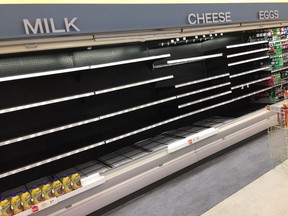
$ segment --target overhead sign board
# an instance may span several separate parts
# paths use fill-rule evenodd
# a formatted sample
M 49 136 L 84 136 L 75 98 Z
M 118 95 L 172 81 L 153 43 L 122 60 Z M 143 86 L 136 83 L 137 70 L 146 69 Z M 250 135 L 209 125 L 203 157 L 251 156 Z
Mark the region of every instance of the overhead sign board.
M 225 23 L 239 23 L 283 19 L 287 19 L 288 4 L 288 0 L 283 1 L 279 0 L 279 3 L 269 0 L 255 1 L 248 1 L 251 3 L 236 3 L 236 1 L 222 0 L 212 1 L 202 0 L 200 5 L 198 0 L 153 0 L 153 4 L 149 4 L 150 0 L 140 0 L 128 0 L 124 1 L 110 0 L 83 0 L 80 5 L 78 0 L 57 0 L 58 4 L 54 4 L 55 0 L 0 0 L 0 39 L 11 38 L 18 38 L 38 36 L 57 35 L 87 34 L 137 30 L 148 30 L 181 27 L 192 27 L 201 25 L 217 25 Z M 244 0 L 240 2 L 249 2 Z

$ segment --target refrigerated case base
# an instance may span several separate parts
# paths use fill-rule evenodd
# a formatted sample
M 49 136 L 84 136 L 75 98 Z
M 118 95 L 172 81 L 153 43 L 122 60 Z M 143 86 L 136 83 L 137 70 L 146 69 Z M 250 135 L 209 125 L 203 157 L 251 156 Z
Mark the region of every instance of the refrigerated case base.
M 102 208 L 136 191 L 176 172 L 203 159 L 258 133 L 265 130 L 269 127 L 269 118 L 274 114 L 264 109 L 254 112 L 243 116 L 227 123 L 217 128 L 218 133 L 214 135 L 174 152 L 169 153 L 168 148 L 149 154 L 149 156 L 141 158 L 133 162 L 111 170 L 103 174 L 105 178 L 105 183 L 94 187 L 63 200 L 55 205 L 36 213 L 38 215 L 86 215 Z

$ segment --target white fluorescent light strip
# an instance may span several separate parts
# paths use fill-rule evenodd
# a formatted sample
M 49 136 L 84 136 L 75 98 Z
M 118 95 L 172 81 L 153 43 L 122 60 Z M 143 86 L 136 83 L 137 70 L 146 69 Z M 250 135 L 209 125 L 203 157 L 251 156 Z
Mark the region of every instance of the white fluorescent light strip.
M 0 114 L 2 114 L 17 111 L 32 108 L 46 105 L 58 103 L 67 101 L 81 98 L 93 96 L 95 95 L 94 92 L 90 92 L 92 93 L 88 93 L 71 96 L 55 99 L 39 102 L 25 105 L 9 108 L 0 110 Z
M 262 56 L 264 57 L 260 57 L 246 60 L 242 61 L 235 62 L 231 63 L 228 64 L 228 67 L 242 64 L 251 62 L 264 59 L 271 58 L 268 56 Z
M 230 75 L 230 73 L 226 73 L 224 74 L 223 74 L 211 77 L 206 78 L 193 81 L 181 84 L 175 86 L 175 88 L 178 88 L 187 86 L 203 82 L 216 79 L 225 77 Z
M 98 91 L 95 91 L 96 96 L 97 95 L 106 93 L 120 90 L 129 88 L 143 85 L 153 83 L 155 82 L 171 79 L 175 77 L 172 75 L 168 76 L 155 79 L 153 79 L 145 81 L 135 83 L 121 86 L 117 87 L 115 87 L 111 88 Z
M 215 54 L 203 56 L 189 58 L 181 59 L 167 61 L 167 64 L 176 64 L 187 63 L 199 61 L 207 59 L 219 57 L 223 56 L 223 53 L 217 53 L 219 54 Z
M 244 95 L 237 98 L 234 98 L 233 101 L 236 101 L 244 98 L 249 97 L 251 96 L 259 93 L 265 91 L 272 89 L 274 86 L 270 87 L 256 91 L 255 92 Z
M 28 135 L 12 139 L 6 141 L 0 142 L 0 146 L 2 146 L 18 142 L 34 138 L 49 134 L 50 134 L 61 131 L 65 130 L 79 126 L 94 122 L 98 121 L 101 119 L 98 117 L 91 119 L 74 123 L 70 124 L 69 124 L 55 128 L 43 131 Z
M 93 65 L 89 67 L 92 69 L 94 69 L 108 67 L 113 66 L 126 64 L 133 63 L 141 62 L 145 61 L 154 60 L 158 59 L 171 57 L 171 55 L 169 54 L 165 54 L 161 55 L 155 56 L 140 58 L 128 60 L 120 61 L 109 63 L 101 64 L 97 65 Z
M 179 119 L 179 117 L 174 117 L 176 118 L 172 118 L 155 124 L 151 125 L 147 127 L 142 128 L 128 133 L 121 135 L 111 139 L 105 141 L 107 144 L 124 138 L 134 135 L 138 133 L 140 133 L 151 129 L 154 128 L 158 127 L 162 125 L 167 124 L 171 122 L 175 121 Z
M 60 74 L 73 72 L 78 71 L 88 70 L 92 69 L 108 67 L 113 66 L 126 64 L 139 62 L 153 60 L 163 58 L 167 58 L 172 56 L 169 54 L 162 54 L 164 55 L 153 56 L 141 58 L 134 59 L 121 61 L 108 63 L 96 65 L 88 66 L 73 68 L 56 70 L 43 72 L 34 73 L 21 75 L 17 75 L 13 76 L 5 77 L 0 78 L 0 82 L 16 80 L 29 78 L 40 77 L 44 76 Z
M 263 40 L 263 41 L 252 42 L 239 44 L 231 45 L 225 47 L 228 49 L 235 48 L 248 46 L 260 44 L 267 43 L 269 42 L 267 40 Z
M 238 53 L 229 55 L 227 55 L 227 58 L 231 58 L 245 55 L 257 53 L 261 52 L 268 51 L 268 48 L 261 48 L 263 49 L 259 49 L 245 52 Z
M 44 160 L 21 168 L 14 170 L 1 174 L 0 173 L 0 178 L 3 178 L 16 173 L 20 172 L 39 166 L 49 163 L 53 161 L 61 159 L 84 151 L 106 144 L 125 138 L 150 129 L 155 128 L 162 125 L 167 124 L 171 122 L 176 121 L 183 118 L 211 109 L 217 107 L 230 103 L 236 100 L 243 99 L 239 97 L 239 98 L 223 102 L 198 110 L 173 118 L 157 123 L 147 127 L 142 128 L 126 134 L 104 141 L 88 146 L 66 153 L 47 159 Z M 263 89 L 259 91 L 252 93 L 247 96 L 246 94 L 245 97 L 251 96 L 252 94 L 256 94 L 262 91 L 264 91 L 272 88 L 273 87 L 268 87 L 270 88 Z
M 153 128 L 167 124 L 171 122 L 176 121 L 180 119 L 185 118 L 204 111 L 217 107 L 233 102 L 233 100 L 230 100 L 211 106 L 198 110 L 192 112 L 176 117 L 160 122 L 143 128 L 133 131 L 129 133 L 124 134 L 111 139 L 105 141 L 107 144 L 113 142 L 117 141 L 124 138 L 149 130 Z
M 0 82 L 16 80 L 23 79 L 38 77 L 40 77 L 44 76 L 60 74 L 73 72 L 77 71 L 88 70 L 91 68 L 88 66 L 83 66 L 85 67 L 81 67 L 66 69 L 57 70 L 42 72 L 34 73 L 30 74 L 18 75 L 13 76 L 5 77 L 0 78 Z
M 213 86 L 212 86 L 198 90 L 183 94 L 176 96 L 178 98 L 186 97 L 192 95 L 199 93 L 200 93 L 211 90 L 218 88 L 220 88 L 231 84 L 230 82 L 226 82 L 226 83 L 221 84 Z
M 242 85 L 235 86 L 231 88 L 232 90 L 236 89 L 249 85 L 264 81 L 270 79 L 271 79 L 271 77 L 268 77 L 260 79 L 245 83 L 241 84 Z
M 145 108 L 156 105 L 170 101 L 177 99 L 175 95 L 174 97 L 172 97 L 165 99 L 149 103 L 141 105 L 131 108 L 116 112 L 102 116 L 100 116 L 100 119 L 104 119 L 112 117 L 123 114 L 134 111 Z
M 185 114 L 179 117 L 181 118 L 179 119 L 191 116 L 196 114 L 199 113 L 215 108 L 229 103 L 233 102 L 233 100 L 227 100 L 229 101 L 222 102 L 208 107 L 201 109 Z
M 86 120 L 70 124 L 47 130 L 32 134 L 12 139 L 1 142 L 0 141 L 0 146 L 8 145 L 14 143 L 38 137 L 45 135 L 50 134 L 61 131 L 80 126 L 88 124 L 104 119 L 112 117 L 130 112 L 141 109 L 156 105 L 177 99 L 176 96 L 157 101 L 141 105 L 124 110 L 117 112 L 116 112 L 102 116 Z
M 93 92 L 82 94 L 71 96 L 60 98 L 55 99 L 46 101 L 39 102 L 31 104 L 25 105 L 9 108 L 4 109 L 0 110 L 0 114 L 22 110 L 32 108 L 46 105 L 63 102 L 71 100 L 73 100 L 86 97 L 93 96 L 97 94 L 101 94 L 110 92 L 120 90 L 137 86 L 151 83 L 169 79 L 173 78 L 173 75 L 169 76 L 168 76 L 160 78 L 154 79 L 127 85 L 116 87 L 109 89 Z
M 179 109 L 189 106 L 199 103 L 210 100 L 216 98 L 232 93 L 232 91 L 227 91 L 216 95 L 214 95 L 201 99 L 191 102 L 184 104 L 178 106 Z
M 284 67 L 279 69 L 273 70 L 270 72 L 273 73 L 278 72 L 283 70 L 288 69 L 288 66 Z
M 264 70 L 269 69 L 270 69 L 270 66 L 266 67 L 260 68 L 252 70 L 251 70 L 244 72 L 238 73 L 230 76 L 230 78 L 233 78 L 249 74 Z
M 23 167 L 17 169 L 4 173 L 0 174 L 0 179 L 17 173 L 24 171 L 40 166 L 47 164 L 60 159 L 71 156 L 88 150 L 105 144 L 105 142 L 103 141 L 95 144 L 94 144 L 68 152 L 57 156 L 40 161 Z

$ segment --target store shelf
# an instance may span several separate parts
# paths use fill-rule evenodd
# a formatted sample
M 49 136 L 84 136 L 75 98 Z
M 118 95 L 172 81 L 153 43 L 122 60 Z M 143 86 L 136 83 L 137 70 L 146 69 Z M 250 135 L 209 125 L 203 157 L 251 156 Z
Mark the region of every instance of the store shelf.
M 179 59 L 175 60 L 171 60 L 167 61 L 167 64 L 153 65 L 153 69 L 156 69 L 168 67 L 191 63 L 201 61 L 208 59 L 216 58 L 224 56 L 223 55 L 223 53 L 219 53 L 215 54 L 209 55 L 195 57 L 189 58 Z
M 238 118 L 216 128 L 217 133 L 205 139 L 186 146 L 182 149 L 169 153 L 167 148 L 158 151 L 148 156 L 124 165 L 124 168 L 118 168 L 103 174 L 107 180 L 101 187 L 95 187 L 90 189 L 88 193 L 84 195 L 83 193 L 66 200 L 60 205 L 55 205 L 40 212 L 36 215 L 47 215 L 51 214 L 60 215 L 69 215 L 73 214 L 80 215 L 86 215 L 136 191 L 160 179 L 197 162 L 198 161 L 209 156 L 238 142 L 262 131 L 268 127 L 267 120 L 269 116 L 264 108 L 258 111 Z M 65 208 L 68 206 L 73 206 L 70 208 Z
M 179 109 L 182 108 L 196 104 L 206 101 L 220 97 L 225 95 L 230 94 L 233 92 L 231 91 L 227 91 L 219 94 L 214 95 L 204 98 L 202 98 L 202 99 L 191 102 L 184 104 L 178 106 Z
M 279 69 L 272 70 L 271 73 L 279 72 L 284 70 L 288 69 L 288 66 L 284 67 L 283 67 Z
M 28 109 L 42 106 L 59 103 L 82 98 L 90 97 L 95 95 L 95 92 L 91 92 L 87 93 L 81 94 L 65 97 L 49 100 L 24 105 L 13 107 L 2 109 L 0 110 L 0 114 L 4 114 L 6 113 L 18 111 Z
M 189 82 L 176 85 L 175 84 L 175 88 L 179 88 L 184 87 L 191 85 L 200 83 L 212 80 L 221 78 L 226 77 L 230 75 L 230 73 L 226 73 L 224 74 L 223 74 L 215 76 L 205 78 L 193 81 L 191 81 Z
M 236 101 L 252 96 L 256 94 L 270 90 L 275 87 L 273 85 L 272 87 L 268 87 L 254 92 L 247 94 L 244 95 L 233 99 L 231 100 Z
M 11 76 L 7 77 L 2 77 L 0 78 L 0 82 L 10 81 L 24 79 L 39 77 L 53 75 L 68 73 L 79 71 L 88 70 L 91 68 L 88 66 L 83 66 L 85 67 L 80 67 L 67 69 L 63 69 L 50 71 L 41 72 L 28 74 L 20 75 Z
M 161 55 L 153 56 L 141 58 L 132 59 L 128 60 L 112 62 L 103 64 L 95 65 L 90 66 L 90 69 L 96 69 L 101 68 L 114 66 L 128 64 L 140 62 L 150 61 L 153 60 L 157 60 L 165 58 L 168 58 L 172 56 L 169 54 L 163 54 Z
M 148 80 L 139 82 L 138 82 L 131 84 L 115 87 L 107 89 L 96 91 L 95 90 L 95 95 L 101 95 L 99 94 L 109 93 L 115 91 L 117 91 L 133 87 L 149 84 L 170 79 L 172 79 L 175 77 L 172 75 L 164 77 Z
M 284 42 L 288 41 L 288 39 L 281 39 L 283 40 L 270 41 L 268 42 L 271 43 L 275 43 Z
M 266 90 L 267 89 L 263 89 L 240 97 L 229 100 L 219 103 L 191 112 L 172 118 L 166 120 L 155 124 L 144 127 L 116 137 L 88 146 L 78 149 L 47 159 L 29 165 L 24 167 L 18 168 L 14 170 L 0 174 L 0 178 L 3 178 L 21 172 L 52 162 L 81 152 L 86 151 L 91 149 L 102 145 L 111 143 L 142 132 L 161 126 L 181 119 L 189 117 L 198 113 L 199 113 L 218 107 L 222 106 L 252 95 Z M 272 88 L 271 86 L 269 89 Z
M 32 206 L 32 208 L 18 214 L 16 215 L 21 216 L 26 216 L 41 212 L 45 209 L 50 208 L 62 202 L 87 191 L 93 188 L 105 183 L 105 177 L 101 176 L 97 173 L 88 177 L 81 178 L 82 187 L 78 189 L 58 197 L 54 197 L 48 200 L 41 202 L 38 204 Z
M 189 96 L 200 93 L 212 90 L 226 86 L 231 85 L 231 83 L 229 82 L 228 82 L 221 84 L 212 86 L 205 88 L 201 89 L 186 93 L 179 95 L 175 96 L 178 98 L 181 98 Z
M 264 67 L 256 69 L 243 72 L 238 73 L 236 74 L 230 75 L 230 78 L 234 78 L 237 77 L 242 76 L 253 73 L 266 70 L 270 70 L 272 68 L 269 66 L 265 67 Z
M 261 82 L 267 80 L 271 79 L 273 77 L 269 76 L 271 77 L 267 77 L 260 79 L 245 83 L 235 86 L 231 87 L 232 91 L 233 90 L 240 88 L 244 88 L 245 86 L 249 86 L 249 85 Z
M 40 72 L 21 75 L 17 75 L 13 76 L 5 77 L 0 78 L 0 82 L 10 81 L 24 79 L 39 77 L 53 75 L 68 73 L 79 71 L 95 69 L 100 68 L 115 66 L 119 65 L 135 63 L 139 62 L 148 61 L 165 58 L 171 57 L 171 55 L 169 54 L 162 54 L 164 55 L 153 56 L 149 57 L 139 58 L 128 60 L 112 62 L 103 64 L 88 66 L 74 68 L 57 70 Z
M 103 141 L 101 142 L 100 142 L 74 150 L 57 156 L 40 161 L 36 162 L 37 163 L 30 164 L 26 166 L 18 168 L 14 170 L 9 170 L 11 171 L 5 172 L 0 174 L 0 179 L 9 176 L 37 167 L 62 159 L 79 153 L 92 149 L 105 144 L 105 142 Z
M 241 47 L 250 46 L 262 44 L 267 43 L 269 42 L 266 40 L 262 40 L 264 41 L 260 41 L 254 42 L 244 43 L 232 45 L 226 46 L 227 49 L 237 48 Z
M 262 56 L 264 57 L 259 57 L 246 60 L 236 62 L 230 63 L 229 62 L 228 67 L 234 66 L 247 63 L 252 62 L 253 62 L 265 59 L 270 58 L 269 56 Z
M 196 57 L 188 58 L 173 60 L 171 60 L 167 61 L 167 64 L 179 64 L 177 63 L 182 64 L 189 63 L 193 62 L 200 61 L 213 58 L 222 57 L 223 55 L 223 53 L 218 53 L 216 54 L 208 55 Z
M 18 111 L 37 107 L 53 104 L 63 102 L 89 97 L 101 94 L 108 93 L 125 89 L 139 86 L 149 84 L 156 82 L 158 82 L 174 78 L 173 76 L 165 76 L 167 77 L 163 77 L 144 81 L 134 83 L 121 86 L 119 86 L 111 88 L 98 91 L 81 94 L 65 97 L 49 100 L 30 104 L 24 105 L 8 108 L 2 109 L 0 110 L 0 114 L 4 114 L 6 113 Z
M 261 49 L 260 49 L 249 51 L 239 53 L 227 55 L 227 58 L 239 57 L 240 56 L 252 54 L 262 52 L 270 50 L 267 48 L 263 48 Z
M 203 140 L 214 135 L 218 134 L 219 130 L 220 129 L 214 128 L 211 128 L 204 130 L 197 133 L 189 136 L 184 139 L 174 142 L 168 145 L 168 149 L 167 147 L 168 153 L 172 153 L 179 150 L 187 147 Z
M 288 84 L 288 81 L 285 81 L 274 85 L 274 87 L 282 86 L 283 85 Z
M 288 52 L 280 54 L 277 54 L 270 56 L 270 59 L 278 57 L 281 57 L 288 56 Z
M 142 109 L 156 105 L 170 101 L 177 99 L 176 95 L 175 97 L 172 97 L 156 101 L 150 103 L 144 104 L 130 108 L 112 113 L 97 117 L 69 124 L 60 126 L 58 127 L 49 129 L 44 131 L 40 131 L 36 133 L 31 134 L 8 140 L 0 142 L 0 146 L 10 145 L 11 144 L 38 137 L 50 134 L 69 129 L 85 125 L 99 121 L 105 119 L 124 114 L 134 111 Z

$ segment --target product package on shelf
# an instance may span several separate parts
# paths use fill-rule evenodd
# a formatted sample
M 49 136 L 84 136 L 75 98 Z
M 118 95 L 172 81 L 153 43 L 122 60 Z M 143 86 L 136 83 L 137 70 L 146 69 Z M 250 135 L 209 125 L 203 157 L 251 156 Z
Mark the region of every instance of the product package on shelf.
M 0 216 L 10 216 L 14 215 L 25 216 L 30 215 L 34 213 L 57 204 L 57 203 L 89 189 L 105 182 L 104 178 L 97 173 L 96 173 L 85 178 L 84 184 L 86 188 L 81 189 L 83 185 L 82 184 L 82 177 L 83 173 L 78 170 L 71 168 L 58 173 L 52 176 L 42 178 L 26 184 L 26 185 L 6 191 L 1 193 L 0 208 Z

